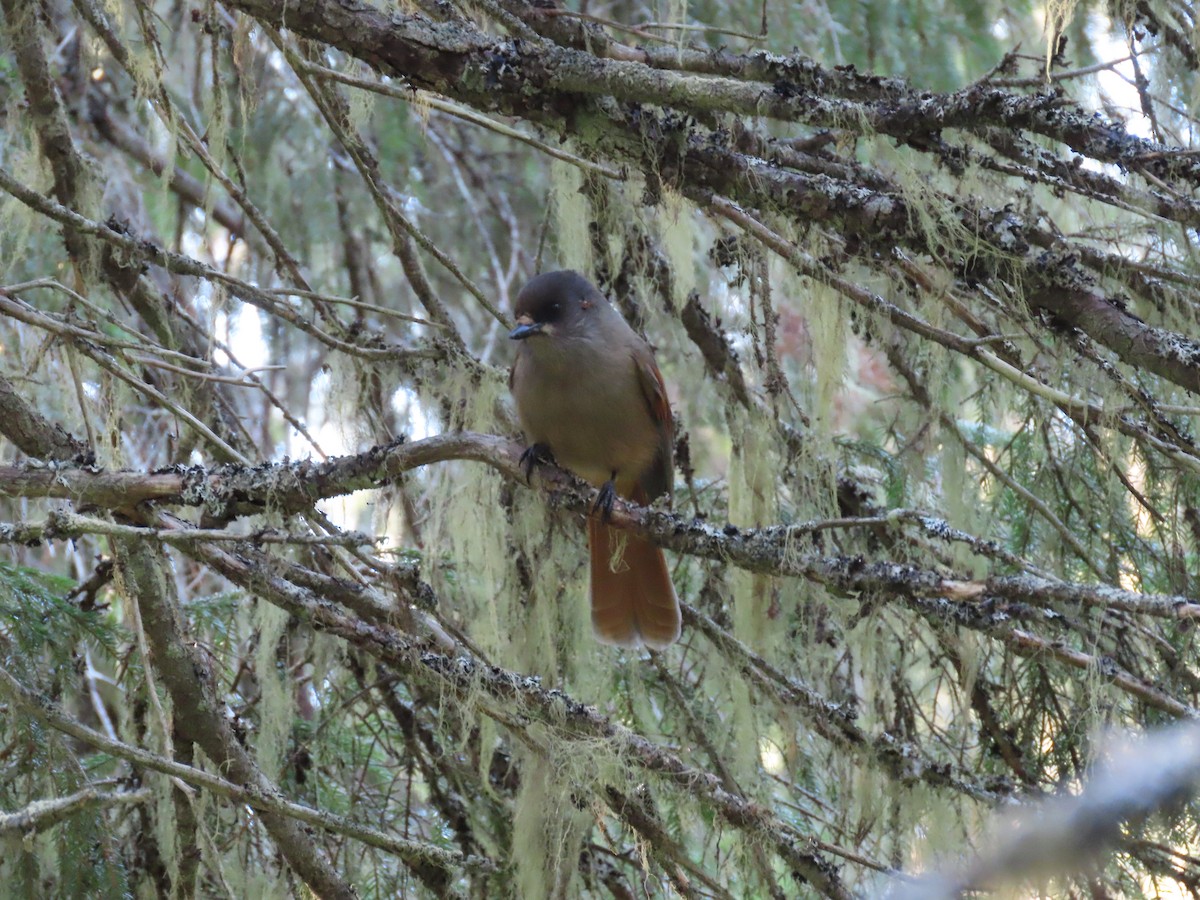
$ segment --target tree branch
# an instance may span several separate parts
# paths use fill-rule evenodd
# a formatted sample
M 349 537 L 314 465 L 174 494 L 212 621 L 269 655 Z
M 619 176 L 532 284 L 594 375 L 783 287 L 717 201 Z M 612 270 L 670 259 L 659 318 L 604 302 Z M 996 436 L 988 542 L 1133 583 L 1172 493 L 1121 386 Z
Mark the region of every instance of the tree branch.
M 426 843 L 399 838 L 360 824 L 345 817 L 288 801 L 278 790 L 255 784 L 239 784 L 192 766 L 185 765 L 109 737 L 84 725 L 66 714 L 46 697 L 22 684 L 5 669 L 0 667 L 0 687 L 25 713 L 59 731 L 102 751 L 146 769 L 159 772 L 213 792 L 237 804 L 244 804 L 264 813 L 284 817 L 335 833 L 345 835 L 396 855 L 407 863 L 419 867 L 437 867 L 448 874 L 463 869 L 471 871 L 490 872 L 496 869 L 494 862 L 479 855 L 469 856 Z M 117 795 L 122 800 L 133 802 L 142 799 L 142 791 Z M 96 792 L 84 791 L 74 797 Z

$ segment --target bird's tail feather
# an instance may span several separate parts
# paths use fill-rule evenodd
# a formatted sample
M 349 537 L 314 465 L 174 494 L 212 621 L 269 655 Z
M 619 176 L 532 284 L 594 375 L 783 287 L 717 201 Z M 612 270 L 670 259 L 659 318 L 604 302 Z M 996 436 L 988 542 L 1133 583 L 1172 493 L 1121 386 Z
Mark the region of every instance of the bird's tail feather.
M 591 571 L 591 604 L 593 629 L 600 642 L 630 647 L 643 644 L 652 649 L 663 649 L 679 638 L 681 626 L 681 612 L 662 550 L 655 545 L 630 533 L 613 529 L 594 515 L 588 519 Z

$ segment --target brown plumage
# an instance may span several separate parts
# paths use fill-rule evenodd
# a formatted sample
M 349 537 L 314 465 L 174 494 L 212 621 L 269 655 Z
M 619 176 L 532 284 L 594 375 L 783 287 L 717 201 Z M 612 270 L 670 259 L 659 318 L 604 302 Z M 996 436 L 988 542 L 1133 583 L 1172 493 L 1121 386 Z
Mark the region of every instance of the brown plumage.
M 673 483 L 673 422 L 665 388 L 650 348 L 597 289 L 575 271 L 559 271 L 536 276 L 521 291 L 514 306 L 518 324 L 510 336 L 521 342 L 509 379 L 518 414 L 530 444 L 531 460 L 546 451 L 560 464 L 601 489 L 643 505 L 670 491 Z M 593 629 L 601 642 L 662 649 L 678 638 L 681 621 L 678 603 L 660 547 L 603 523 L 601 511 L 594 511 L 588 521 Z

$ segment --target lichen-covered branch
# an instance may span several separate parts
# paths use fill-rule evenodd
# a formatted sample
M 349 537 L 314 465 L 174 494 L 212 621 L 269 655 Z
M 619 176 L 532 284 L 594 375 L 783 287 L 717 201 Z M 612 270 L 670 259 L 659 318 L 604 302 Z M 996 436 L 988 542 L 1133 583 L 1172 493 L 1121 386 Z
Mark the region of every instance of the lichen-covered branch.
M 898 241 L 938 255 L 940 236 L 921 230 L 908 200 L 899 194 L 781 168 L 737 151 L 719 130 L 692 137 L 683 122 L 666 115 L 656 120 L 639 107 L 635 113 L 619 113 L 594 99 L 609 96 L 623 102 L 684 109 L 693 114 L 716 112 L 775 117 L 822 128 L 847 128 L 889 135 L 919 146 L 939 139 L 942 128 L 1000 125 L 1050 136 L 1097 160 L 1135 166 L 1141 161 L 1157 177 L 1172 166 L 1194 167 L 1185 157 L 1162 153 L 1164 149 L 1128 135 L 1117 124 L 1098 125 L 1055 95 L 1026 96 L 983 85 L 946 97 L 907 95 L 884 100 L 884 111 L 795 89 L 784 78 L 768 84 L 666 72 L 637 63 L 608 60 L 571 48 L 494 39 L 455 23 L 437 23 L 420 16 L 386 17 L 370 8 L 334 0 L 317 0 L 298 15 L 274 0 L 231 3 L 265 21 L 346 51 L 386 74 L 483 108 L 495 109 L 574 134 L 587 135 L 601 119 L 609 127 L 592 152 L 628 159 L 654 180 L 674 181 L 677 190 L 720 192 L 749 207 L 766 206 L 797 222 L 829 221 L 871 245 Z M 1193 391 L 1200 391 L 1200 346 L 1186 335 L 1149 327 L 1121 310 L 1082 279 L 1069 252 L 1029 256 L 1030 245 L 1057 246 L 1062 242 L 1023 221 L 1011 210 L 978 209 L 962 198 L 944 198 L 949 213 L 974 240 L 988 242 L 1032 289 L 1031 305 L 1043 305 L 1136 365 L 1143 365 Z M 1080 309 L 1078 297 L 1091 297 L 1088 307 Z
M 461 432 L 373 448 L 357 456 L 252 467 L 227 465 L 208 470 L 196 466 L 179 472 L 151 474 L 114 473 L 70 467 L 0 467 L 0 495 L 19 497 L 59 497 L 116 509 L 149 500 L 200 507 L 213 514 L 252 513 L 265 510 L 300 511 L 317 501 L 380 485 L 411 470 L 441 462 L 464 460 L 486 464 L 513 481 L 525 481 L 519 462 L 522 447 L 502 437 Z M 1065 604 L 1115 609 L 1169 619 L 1200 619 L 1200 599 L 1180 596 L 1145 594 L 1114 586 L 1064 582 L 1031 575 L 995 575 L 980 581 L 913 565 L 797 551 L 797 541 L 812 535 L 818 522 L 742 529 L 690 520 L 663 510 L 637 507 L 618 502 L 610 522 L 643 535 L 674 551 L 732 564 L 751 572 L 807 578 L 844 591 L 884 591 L 895 596 L 948 598 L 975 603 L 1001 599 L 1047 606 Z M 589 511 L 592 498 L 567 472 L 543 466 L 537 483 L 552 508 L 581 513 Z M 12 533 L 10 540 L 65 537 L 84 531 L 81 524 L 69 519 Z M 154 538 L 157 531 L 141 528 L 144 537 Z M 936 531 L 937 522 L 923 523 Z M 177 537 L 180 544 L 193 538 Z
M 103 735 L 68 715 L 46 697 L 18 680 L 8 671 L 0 668 L 0 689 L 26 712 L 58 731 L 114 756 L 205 789 L 239 804 L 244 804 L 263 813 L 286 817 L 306 824 L 348 836 L 393 853 L 417 867 L 432 866 L 451 872 L 462 868 L 487 872 L 493 868 L 494 862 L 478 856 L 465 856 L 430 845 L 397 837 L 363 825 L 348 818 L 288 801 L 276 790 L 253 784 L 239 784 L 200 768 L 186 765 Z M 11 814 L 0 820 L 0 830 L 6 826 L 23 832 L 42 824 L 52 824 L 46 817 L 70 814 L 80 805 L 97 802 L 143 802 L 148 795 L 145 790 L 106 794 L 86 789 L 71 796 L 52 801 L 43 801 L 20 814 Z
M 421 1 L 397 10 L 355 0 L 238 0 L 189 6 L 154 0 L 0 3 L 0 114 L 6 122 L 0 196 L 0 641 L 5 648 L 0 746 L 21 841 L 0 865 L 13 890 L 80 896 L 237 894 L 251 876 L 276 892 L 532 896 L 872 896 L 895 891 L 925 859 L 946 860 L 936 891 L 976 890 L 1074 865 L 1076 819 L 1056 815 L 1034 850 L 980 841 L 980 816 L 1041 801 L 1061 783 L 1084 783 L 1109 745 L 1103 731 L 1197 717 L 1200 518 L 1200 354 L 1194 237 L 1200 168 L 1182 98 L 1197 93 L 1192 10 L 1172 0 L 1147 0 L 1105 20 L 1055 8 L 1042 36 L 997 0 L 980 0 L 991 30 L 951 3 L 919 27 L 923 54 L 879 23 L 880 5 L 831 1 L 802 32 L 782 6 L 692 5 L 657 23 L 556 0 Z M 580 269 L 652 345 L 675 420 L 673 497 L 648 508 L 618 501 L 611 526 L 663 546 L 685 621 L 680 641 L 654 655 L 598 644 L 590 634 L 584 532 L 596 492 L 553 464 L 523 472 L 504 376 L 515 297 L 536 271 Z M 1195 890 L 1200 863 L 1185 852 L 1196 811 L 1173 806 L 1148 819 L 1127 805 L 1103 819 L 1102 852 L 1066 890 L 1132 897 L 1165 879 Z
M 35 801 L 20 810 L 9 812 L 0 812 L 0 834 L 12 834 L 26 837 L 48 829 L 92 805 L 118 806 L 124 804 L 145 803 L 151 795 L 147 789 L 128 791 L 104 791 L 93 788 L 87 788 L 63 797 Z
M 850 896 L 840 882 L 835 867 L 805 845 L 805 839 L 766 810 L 726 791 L 718 777 L 687 764 L 680 757 L 562 692 L 543 688 L 538 680 L 481 663 L 467 655 L 448 656 L 425 649 L 424 643 L 405 636 L 385 624 L 370 624 L 346 615 L 334 604 L 312 592 L 294 585 L 262 564 L 217 548 L 200 545 L 193 550 L 197 557 L 234 582 L 310 622 L 317 630 L 338 636 L 405 676 L 453 692 L 465 701 L 480 691 L 499 706 L 483 705 L 483 711 L 507 727 L 519 729 L 530 714 L 569 741 L 598 741 L 613 760 L 622 760 L 654 774 L 705 803 L 732 826 L 770 844 L 781 857 L 824 896 L 835 898 Z

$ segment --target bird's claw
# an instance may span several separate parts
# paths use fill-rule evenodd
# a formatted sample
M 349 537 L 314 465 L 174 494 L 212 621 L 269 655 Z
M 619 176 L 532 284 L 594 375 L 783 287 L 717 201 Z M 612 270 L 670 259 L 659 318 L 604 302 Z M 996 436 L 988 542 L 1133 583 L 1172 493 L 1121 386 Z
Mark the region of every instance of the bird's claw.
M 611 518 L 613 508 L 616 496 L 616 492 L 614 482 L 610 479 L 601 486 L 592 508 L 593 513 L 599 513 L 603 522 L 607 523 Z
M 519 459 L 519 465 L 523 470 L 528 484 L 531 479 L 533 469 L 540 464 L 555 464 L 555 459 L 548 445 L 541 443 L 534 443 L 526 448 L 522 453 Z

